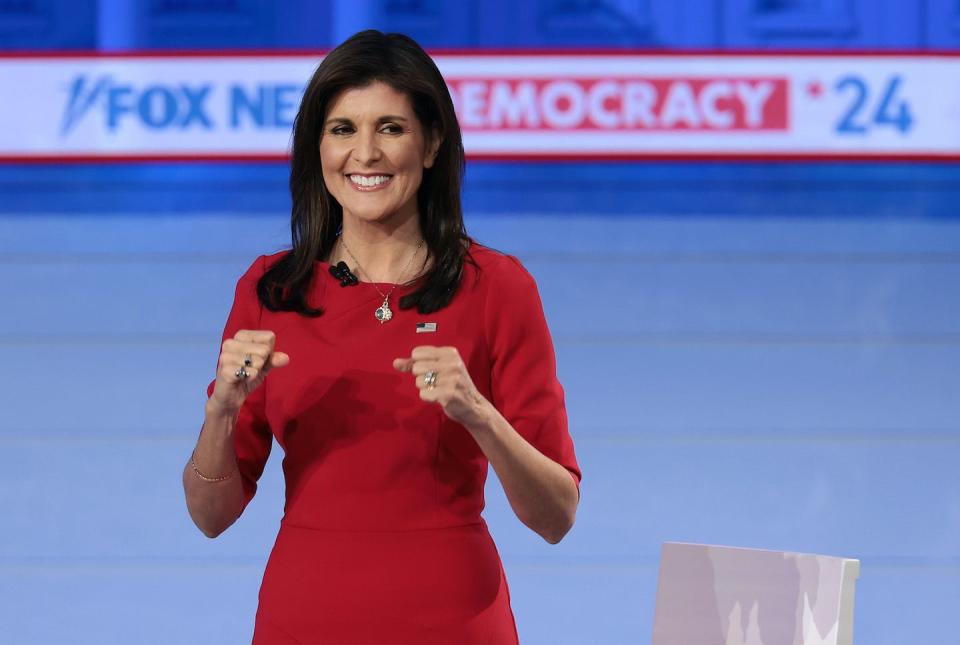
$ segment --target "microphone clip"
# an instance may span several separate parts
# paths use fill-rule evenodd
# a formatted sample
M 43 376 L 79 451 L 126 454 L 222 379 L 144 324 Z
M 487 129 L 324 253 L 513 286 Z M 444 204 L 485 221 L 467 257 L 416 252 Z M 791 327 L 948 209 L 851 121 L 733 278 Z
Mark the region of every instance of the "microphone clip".
M 359 280 L 357 276 L 351 272 L 348 266 L 344 261 L 340 261 L 335 265 L 331 265 L 329 269 L 330 272 L 333 277 L 340 281 L 340 287 L 354 286 L 358 284 Z

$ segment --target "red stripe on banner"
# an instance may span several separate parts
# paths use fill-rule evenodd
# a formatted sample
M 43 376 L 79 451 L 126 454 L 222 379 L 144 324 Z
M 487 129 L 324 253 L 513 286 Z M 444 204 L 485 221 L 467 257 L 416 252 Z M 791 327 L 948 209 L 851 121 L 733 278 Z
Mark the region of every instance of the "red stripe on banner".
M 546 162 L 613 161 L 674 162 L 681 161 L 706 162 L 818 162 L 877 162 L 881 163 L 894 162 L 914 162 L 955 163 L 960 162 L 960 154 L 933 155 L 929 154 L 857 154 L 838 153 L 834 154 L 814 153 L 776 153 L 762 154 L 740 153 L 717 153 L 693 151 L 681 153 L 651 153 L 647 154 L 619 153 L 573 154 L 566 153 L 552 154 L 517 154 L 483 153 L 467 154 L 468 159 L 472 161 L 484 161 L 507 162 L 511 161 Z
M 130 155 L 32 155 L 26 156 L 6 155 L 0 156 L 0 164 L 47 165 L 81 163 L 128 163 L 161 162 L 190 163 L 223 162 L 229 163 L 238 162 L 289 162 L 289 155 L 269 154 L 237 154 L 233 155 L 219 154 L 187 155 L 159 154 L 132 154 Z
M 732 57 L 832 58 L 837 57 L 852 58 L 863 57 L 960 58 L 960 50 L 948 50 L 936 49 L 837 50 L 715 49 L 690 49 L 676 50 L 654 49 L 605 49 L 509 48 L 443 49 L 429 49 L 430 55 L 441 57 L 478 57 L 482 56 L 503 57 L 533 56 L 542 57 L 689 57 Z M 79 59 L 115 58 L 124 59 L 191 58 L 286 58 L 324 56 L 330 49 L 286 49 L 196 50 L 137 50 L 115 51 L 80 50 L 28 50 L 0 52 L 0 59 Z
M 105 51 L 82 50 L 72 51 L 0 51 L 0 60 L 9 59 L 59 59 L 63 60 L 78 59 L 152 59 L 185 58 L 219 59 L 224 58 L 275 58 L 279 59 L 324 56 L 330 50 L 193 50 L 186 49 L 182 50 L 159 51 L 155 50 Z
M 672 162 L 678 161 L 727 162 L 876 162 L 911 162 L 960 163 L 960 154 L 868 154 L 778 153 L 760 154 L 738 153 L 717 153 L 692 151 L 681 153 L 581 153 L 532 153 L 514 154 L 492 153 L 474 153 L 466 155 L 469 161 L 506 162 L 546 162 L 623 161 Z M 177 163 L 202 163 L 289 162 L 289 157 L 285 155 L 251 154 L 232 155 L 202 155 L 186 156 L 164 155 L 140 155 L 0 156 L 0 165 L 28 165 L 144 163 L 164 162 Z

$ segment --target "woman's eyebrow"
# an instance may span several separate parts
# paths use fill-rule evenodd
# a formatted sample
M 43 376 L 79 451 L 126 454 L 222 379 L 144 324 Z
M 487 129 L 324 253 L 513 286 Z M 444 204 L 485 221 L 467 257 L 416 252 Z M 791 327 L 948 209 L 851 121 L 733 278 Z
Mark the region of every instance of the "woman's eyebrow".
M 398 115 L 384 115 L 377 119 L 377 123 L 394 122 L 399 122 L 408 123 L 408 118 Z M 325 125 L 338 124 L 348 124 L 352 125 L 352 121 L 348 118 L 344 117 L 331 117 L 325 121 Z

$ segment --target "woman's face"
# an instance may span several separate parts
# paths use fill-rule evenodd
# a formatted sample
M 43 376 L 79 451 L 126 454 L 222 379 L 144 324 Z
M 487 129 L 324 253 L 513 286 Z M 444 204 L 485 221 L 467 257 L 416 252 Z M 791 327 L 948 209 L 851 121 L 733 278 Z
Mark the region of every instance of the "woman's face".
M 351 219 L 382 223 L 397 217 L 403 219 L 417 214 L 417 191 L 421 183 L 423 170 L 432 166 L 436 152 L 436 146 L 423 130 L 406 95 L 381 82 L 374 82 L 367 86 L 345 90 L 333 100 L 328 110 L 319 147 L 324 182 L 328 190 L 343 208 L 345 221 Z

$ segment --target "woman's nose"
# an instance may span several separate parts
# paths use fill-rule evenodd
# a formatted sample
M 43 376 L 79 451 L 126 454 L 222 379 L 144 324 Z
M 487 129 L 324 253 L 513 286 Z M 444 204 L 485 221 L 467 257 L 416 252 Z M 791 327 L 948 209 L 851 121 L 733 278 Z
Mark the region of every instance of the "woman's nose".
M 375 132 L 361 133 L 357 138 L 353 153 L 356 160 L 362 164 L 367 165 L 378 160 L 382 154 L 377 141 Z

